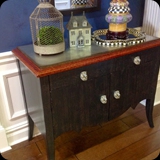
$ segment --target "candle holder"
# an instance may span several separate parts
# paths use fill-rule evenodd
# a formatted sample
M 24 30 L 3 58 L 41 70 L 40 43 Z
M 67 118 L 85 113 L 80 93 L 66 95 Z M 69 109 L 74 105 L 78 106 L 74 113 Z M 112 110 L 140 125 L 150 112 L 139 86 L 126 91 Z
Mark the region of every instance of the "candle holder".
M 105 19 L 109 24 L 109 28 L 107 33 L 106 35 L 106 39 L 110 40 L 121 39 L 127 39 L 129 33 L 127 27 L 127 23 L 131 21 L 132 19 L 132 15 L 128 12 L 130 12 L 130 8 L 128 7 L 129 3 L 127 0 L 113 0 L 110 2 L 110 6 L 108 10 L 110 12 L 106 15 Z

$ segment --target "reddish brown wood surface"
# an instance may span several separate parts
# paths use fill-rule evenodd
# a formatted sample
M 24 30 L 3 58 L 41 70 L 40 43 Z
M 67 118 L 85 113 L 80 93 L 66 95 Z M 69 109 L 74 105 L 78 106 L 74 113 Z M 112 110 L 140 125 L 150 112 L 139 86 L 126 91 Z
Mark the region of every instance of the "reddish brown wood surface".
M 122 56 L 145 50 L 155 47 L 156 47 L 160 46 L 160 39 L 156 39 L 156 40 L 149 41 L 144 43 L 132 46 L 122 48 L 118 50 L 109 51 L 109 53 L 107 50 L 107 55 L 105 52 L 100 54 L 93 55 L 89 57 L 84 58 L 63 63 L 51 66 L 45 68 L 41 68 L 39 67 L 29 58 L 23 52 L 17 48 L 12 51 L 17 58 L 25 65 L 30 69 L 32 73 L 34 73 L 36 77 L 43 77 L 48 75 L 62 72 L 74 69 L 92 64 L 104 61 Z M 64 52 L 63 54 L 65 54 Z

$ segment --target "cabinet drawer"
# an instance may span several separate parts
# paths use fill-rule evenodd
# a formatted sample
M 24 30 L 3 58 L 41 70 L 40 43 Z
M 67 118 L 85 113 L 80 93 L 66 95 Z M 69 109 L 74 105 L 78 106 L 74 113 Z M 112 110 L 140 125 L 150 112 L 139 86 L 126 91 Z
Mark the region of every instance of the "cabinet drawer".
M 53 88 L 59 88 L 59 87 L 71 85 L 75 83 L 81 83 L 85 81 L 90 81 L 91 80 L 98 77 L 107 75 L 112 69 L 113 65 L 113 60 L 109 60 L 109 61 L 102 62 L 97 64 L 95 64 L 88 66 L 83 67 L 68 71 L 61 73 L 60 73 L 53 75 L 50 76 L 50 80 L 53 85 Z M 84 80 L 83 78 L 84 76 Z M 83 75 L 84 74 L 86 75 Z M 85 79 L 86 77 L 86 80 Z
M 155 56 L 158 54 L 158 50 L 150 49 L 149 50 L 145 50 L 141 52 L 136 53 L 129 55 L 121 56 L 121 57 L 105 61 L 90 65 L 64 72 L 53 75 L 50 76 L 50 81 L 52 82 L 53 86 L 53 88 L 58 88 L 64 86 L 70 85 L 75 83 L 79 83 L 86 80 L 82 80 L 80 75 L 84 73 L 84 77 L 88 79 L 87 80 L 91 80 L 97 77 L 104 76 L 108 75 L 107 74 L 115 72 L 124 70 L 127 68 L 140 67 L 147 63 L 147 62 L 151 62 L 154 58 L 153 55 L 153 51 Z M 157 52 L 157 54 L 154 53 Z
M 156 51 L 153 49 L 149 49 L 148 51 L 144 50 L 146 51 L 143 51 L 129 55 L 126 55 L 115 59 L 114 62 L 115 66 L 112 71 L 124 70 L 124 69 L 132 67 L 141 66 L 145 64 L 146 63 L 150 62 L 154 60 L 153 53 L 154 52 Z M 154 55 L 156 55 L 155 53 Z

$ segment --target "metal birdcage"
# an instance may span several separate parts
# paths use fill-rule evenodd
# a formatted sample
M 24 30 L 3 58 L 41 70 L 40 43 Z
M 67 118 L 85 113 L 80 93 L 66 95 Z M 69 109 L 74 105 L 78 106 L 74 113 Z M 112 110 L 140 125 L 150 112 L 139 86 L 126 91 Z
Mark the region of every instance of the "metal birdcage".
M 33 44 L 34 50 L 37 53 L 41 55 L 47 55 L 60 53 L 64 51 L 65 49 L 64 35 L 63 20 L 63 16 L 50 2 L 50 0 L 37 0 L 39 1 L 39 5 L 37 6 L 33 12 L 30 17 L 30 22 L 32 37 Z

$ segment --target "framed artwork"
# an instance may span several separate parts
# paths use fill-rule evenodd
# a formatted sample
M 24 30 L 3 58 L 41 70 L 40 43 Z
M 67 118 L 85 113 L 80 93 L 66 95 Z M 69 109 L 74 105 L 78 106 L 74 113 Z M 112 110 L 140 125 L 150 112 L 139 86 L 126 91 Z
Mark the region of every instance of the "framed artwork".
M 83 11 L 87 12 L 91 12 L 95 11 L 100 10 L 101 2 L 101 0 L 52 0 L 52 3 L 56 8 L 62 12 L 62 14 L 63 14 L 67 15 L 66 14 L 70 15 L 72 13 L 70 12 L 77 13 L 82 13 Z

